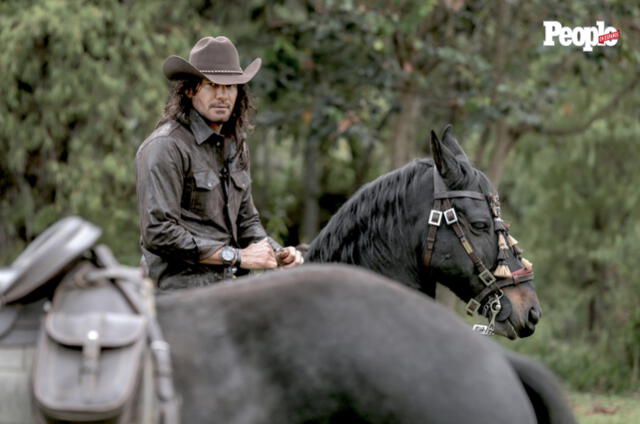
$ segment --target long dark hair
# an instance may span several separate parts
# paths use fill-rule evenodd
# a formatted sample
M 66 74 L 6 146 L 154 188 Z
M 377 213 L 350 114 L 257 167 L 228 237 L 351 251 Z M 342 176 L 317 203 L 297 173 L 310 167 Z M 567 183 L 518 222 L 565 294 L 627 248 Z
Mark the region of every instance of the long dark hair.
M 203 80 L 194 76 L 181 79 L 174 83 L 170 90 L 163 114 L 156 127 L 160 126 L 171 120 L 177 121 L 183 125 L 188 127 L 190 124 L 189 114 L 192 107 L 192 99 L 188 96 L 194 94 Z M 254 108 L 252 99 L 247 85 L 242 84 L 237 86 L 238 93 L 233 111 L 228 121 L 222 127 L 221 134 L 234 138 L 238 152 L 242 151 L 241 147 L 246 136 L 253 127 L 250 121 L 250 115 Z

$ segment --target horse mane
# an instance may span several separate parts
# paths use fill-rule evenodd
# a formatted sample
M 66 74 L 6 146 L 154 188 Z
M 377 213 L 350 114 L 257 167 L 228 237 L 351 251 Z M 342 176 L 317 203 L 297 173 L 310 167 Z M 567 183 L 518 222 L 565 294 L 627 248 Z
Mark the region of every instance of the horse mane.
M 409 246 L 410 238 L 407 230 L 411 231 L 416 227 L 410 222 L 402 222 L 397 219 L 406 213 L 413 214 L 407 208 L 412 205 L 416 221 L 420 219 L 422 211 L 425 219 L 427 211 L 423 211 L 415 205 L 409 204 L 406 200 L 409 191 L 421 181 L 425 181 L 422 177 L 435 165 L 431 159 L 417 159 L 403 167 L 383 175 L 361 187 L 336 213 L 311 244 L 306 260 L 313 262 L 338 262 L 355 264 L 379 271 L 386 266 L 397 266 L 398 258 L 397 251 L 399 247 L 398 242 Z

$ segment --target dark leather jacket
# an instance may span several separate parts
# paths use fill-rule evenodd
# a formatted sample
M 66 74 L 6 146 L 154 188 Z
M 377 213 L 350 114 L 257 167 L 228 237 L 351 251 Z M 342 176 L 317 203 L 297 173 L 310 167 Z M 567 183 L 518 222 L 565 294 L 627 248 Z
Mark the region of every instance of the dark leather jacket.
M 200 260 L 209 256 L 224 245 L 244 247 L 267 236 L 260 222 L 258 213 L 252 200 L 248 148 L 243 140 L 238 151 L 234 137 L 225 137 L 213 131 L 196 111 L 192 110 L 190 114 L 190 125 L 186 127 L 176 121 L 170 121 L 158 127 L 142 144 L 137 152 L 135 161 L 137 177 L 138 206 L 143 256 L 150 277 L 157 281 L 161 289 L 172 289 L 207 285 L 222 278 L 223 267 L 201 264 Z M 228 174 L 223 171 L 226 159 L 228 163 Z M 227 186 L 228 196 L 223 193 L 225 182 Z

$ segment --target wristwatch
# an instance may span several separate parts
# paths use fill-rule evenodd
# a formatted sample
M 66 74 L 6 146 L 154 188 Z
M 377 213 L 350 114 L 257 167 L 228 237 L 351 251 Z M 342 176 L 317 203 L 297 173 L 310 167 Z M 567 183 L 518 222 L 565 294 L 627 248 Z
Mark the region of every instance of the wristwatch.
M 225 246 L 221 251 L 220 256 L 222 260 L 223 265 L 226 266 L 231 266 L 235 264 L 239 256 L 238 251 L 238 250 L 228 246 Z

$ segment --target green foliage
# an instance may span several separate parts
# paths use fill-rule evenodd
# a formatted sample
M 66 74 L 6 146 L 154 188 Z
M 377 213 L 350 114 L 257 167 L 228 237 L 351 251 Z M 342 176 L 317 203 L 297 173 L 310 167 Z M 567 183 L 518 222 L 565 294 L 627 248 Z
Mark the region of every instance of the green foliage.
M 521 348 L 540 356 L 578 389 L 629 389 L 637 386 L 640 375 L 640 315 L 637 310 L 640 299 L 640 279 L 637 274 L 637 256 L 632 253 L 640 250 L 640 193 L 629 186 L 631 182 L 640 181 L 640 170 L 628 159 L 640 156 L 640 145 L 635 141 L 640 133 L 639 121 L 623 111 L 637 109 L 640 105 L 640 98 L 633 96 L 623 103 L 622 112 L 596 125 L 589 131 L 578 136 L 545 140 L 527 139 L 513 164 L 513 178 L 509 201 L 517 211 L 521 238 L 531 250 L 531 256 L 536 266 L 536 277 L 538 292 L 549 314 L 543 321 L 547 331 L 537 335 L 532 343 L 523 343 Z
M 77 214 L 101 225 L 104 230 L 103 241 L 114 247 L 124 262 L 138 262 L 135 178 L 132 163 L 137 147 L 150 131 L 159 117 L 166 95 L 166 84 L 159 71 L 163 59 L 170 52 L 186 49 L 192 36 L 162 20 L 169 9 L 158 2 L 101 2 L 66 0 L 48 0 L 37 2 L 4 2 L 3 24 L 0 29 L 0 67 L 3 71 L 0 87 L 5 96 L 0 105 L 0 141 L 4 152 L 0 160 L 3 176 L 0 186 L 0 219 L 5 227 L 2 232 L 11 241 L 3 252 L 4 257 L 12 256 L 28 241 L 62 216 Z
M 161 37 L 142 31 L 155 17 L 147 9 L 106 2 L 100 6 L 93 2 L 53 0 L 28 4 L 14 1 L 14 13 L 6 17 L 0 31 L 0 43 L 5 46 L 0 57 L 0 67 L 5 71 L 0 86 L 5 96 L 0 112 L 3 118 L 0 135 L 6 155 L 1 159 L 3 172 L 2 222 L 9 222 L 10 236 L 30 239 L 64 214 L 78 214 L 101 224 L 105 230 L 105 242 L 115 245 L 128 245 L 124 252 L 134 252 L 136 239 L 134 179 L 131 160 L 140 141 L 159 112 L 163 96 L 163 83 L 148 72 L 146 67 L 158 68 L 157 52 Z

